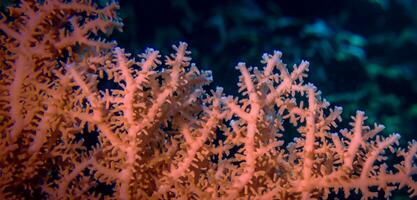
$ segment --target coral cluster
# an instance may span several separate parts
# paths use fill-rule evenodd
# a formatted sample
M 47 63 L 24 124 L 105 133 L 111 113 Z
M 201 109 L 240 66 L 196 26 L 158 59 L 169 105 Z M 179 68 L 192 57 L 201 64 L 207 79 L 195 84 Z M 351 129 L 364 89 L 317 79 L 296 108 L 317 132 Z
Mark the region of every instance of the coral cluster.
M 87 199 L 98 198 L 135 199 L 296 199 L 326 198 L 343 190 L 346 198 L 354 192 L 360 192 L 364 199 L 378 196 L 381 190 L 385 197 L 390 197 L 394 189 L 406 187 L 411 197 L 417 195 L 417 184 L 415 180 L 417 143 L 411 142 L 406 150 L 396 146 L 400 136 L 396 134 L 383 138 L 378 135 L 385 127 L 375 124 L 372 128 L 363 124 L 367 117 L 359 110 L 352 119 L 352 129 L 336 129 L 342 109 L 338 107 L 331 108 L 314 85 L 304 82 L 310 63 L 303 61 L 290 71 L 281 60 L 281 53 L 277 51 L 262 56 L 263 69 L 249 68 L 242 62 L 236 67 L 241 73 L 238 85 L 241 95 L 237 97 L 226 96 L 220 88 L 209 92 L 205 88 L 212 80 L 210 71 L 200 71 L 191 61 L 186 42 L 173 47 L 175 52 L 162 61 L 158 51 L 149 48 L 135 59 L 114 44 L 97 38 L 122 26 L 114 11 L 118 6 L 114 3 L 100 7 L 87 1 L 71 1 L 47 0 L 43 1 L 22 1 L 17 7 L 10 7 L 0 22 L 1 59 L 0 80 L 0 199 L 7 199 Z M 284 142 L 283 135 L 296 138 L 290 143 Z

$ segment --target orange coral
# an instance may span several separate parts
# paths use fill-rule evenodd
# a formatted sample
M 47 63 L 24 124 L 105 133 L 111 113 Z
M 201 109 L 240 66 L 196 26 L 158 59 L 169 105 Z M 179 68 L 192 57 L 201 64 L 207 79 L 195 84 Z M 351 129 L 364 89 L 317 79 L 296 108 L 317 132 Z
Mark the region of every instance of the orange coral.
M 0 189 L 1 197 L 41 197 L 50 192 L 56 194 L 56 188 L 59 184 L 61 194 L 67 194 L 67 183 L 63 183 L 63 178 L 74 179 L 78 174 L 72 170 L 81 170 L 78 164 L 87 159 L 87 154 L 75 152 L 83 148 L 82 142 L 77 139 L 75 133 L 82 133 L 82 127 L 74 120 L 61 111 L 69 106 L 73 94 L 71 89 L 70 79 L 64 76 L 63 62 L 86 62 L 85 57 L 98 55 L 113 48 L 115 44 L 99 40 L 96 34 L 108 32 L 115 28 L 121 28 L 121 24 L 118 20 L 115 11 L 119 5 L 113 3 L 101 9 L 87 2 L 78 2 L 46 1 L 41 4 L 36 1 L 22 1 L 17 7 L 8 7 L 8 11 L 2 18 L 0 22 L 0 36 L 1 46 L 0 105 L 1 115 L 0 124 L 1 138 L 0 142 L 1 156 L 0 160 L 1 172 Z M 82 194 L 85 189 L 92 185 L 93 181 L 80 180 L 82 183 L 71 188 L 72 192 Z M 62 178 L 60 183 L 57 178 Z
M 166 57 L 163 66 L 158 51 L 149 48 L 136 60 L 112 43 L 104 42 L 96 37 L 122 26 L 115 13 L 116 3 L 100 7 L 84 1 L 65 1 L 51 0 L 41 3 L 34 1 L 23 1 L 18 7 L 11 7 L 0 23 L 1 58 L 0 95 L 0 195 L 1 199 L 14 198 L 89 198 L 112 197 L 122 199 L 246 199 L 328 198 L 329 194 L 342 190 L 347 198 L 353 190 L 361 192 L 363 198 L 376 197 L 381 189 L 388 198 L 396 188 L 409 187 L 410 196 L 417 196 L 417 184 L 415 180 L 417 143 L 411 141 L 407 151 L 395 147 L 400 135 L 395 134 L 385 138 L 376 135 L 384 129 L 383 125 L 376 125 L 372 128 L 364 125 L 365 115 L 359 110 L 353 118 L 352 129 L 336 130 L 342 109 L 338 107 L 331 108 L 314 85 L 304 82 L 310 63 L 303 61 L 291 71 L 282 63 L 280 51 L 262 55 L 263 69 L 249 68 L 243 63 L 237 64 L 241 74 L 239 84 L 241 97 L 224 96 L 221 87 L 208 93 L 203 87 L 211 82 L 211 72 L 199 70 L 191 61 L 186 42 L 173 47 L 176 53 Z M 299 134 L 292 143 L 283 145 L 282 134 L 290 134 L 283 127 L 294 126 Z M 395 153 L 399 163 L 387 165 L 385 149 Z M 102 185 L 108 185 L 110 191 L 99 190 Z

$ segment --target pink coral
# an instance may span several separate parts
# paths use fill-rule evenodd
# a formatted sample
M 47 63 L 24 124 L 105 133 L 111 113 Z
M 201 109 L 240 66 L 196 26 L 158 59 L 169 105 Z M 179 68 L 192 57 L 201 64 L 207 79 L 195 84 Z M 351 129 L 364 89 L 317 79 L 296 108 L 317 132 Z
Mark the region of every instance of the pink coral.
M 89 198 L 113 197 L 123 199 L 288 199 L 328 198 L 330 194 L 343 190 L 346 198 L 354 191 L 361 192 L 363 199 L 377 197 L 379 189 L 388 198 L 396 188 L 408 187 L 411 198 L 417 195 L 417 184 L 415 180 L 417 143 L 411 141 L 407 151 L 396 147 L 400 136 L 396 134 L 384 138 L 377 135 L 385 127 L 376 125 L 372 128 L 363 124 L 367 117 L 359 110 L 353 118 L 352 129 L 336 129 L 342 111 L 340 107 L 331 108 L 314 85 L 304 82 L 310 63 L 303 61 L 290 71 L 281 60 L 281 53 L 277 51 L 262 56 L 263 69 L 247 68 L 243 62 L 236 66 L 241 73 L 239 84 L 241 97 L 224 96 L 221 88 L 208 92 L 203 87 L 212 81 L 210 71 L 200 71 L 191 61 L 186 42 L 173 47 L 176 53 L 166 57 L 163 66 L 158 51 L 149 48 L 135 59 L 113 44 L 96 38 L 122 25 L 114 12 L 118 5 L 114 3 L 101 8 L 88 2 L 48 0 L 43 3 L 24 1 L 17 7 L 9 7 L 9 11 L 0 23 L 1 59 L 0 96 L 0 195 L 2 199 L 17 198 Z M 299 134 L 292 143 L 286 145 L 282 138 L 289 126 L 294 126 Z M 391 165 L 384 161 L 390 156 L 385 150 L 392 152 L 398 163 Z M 109 185 L 112 191 L 108 194 L 97 188 L 101 185 Z M 87 138 L 97 139 L 91 145 Z

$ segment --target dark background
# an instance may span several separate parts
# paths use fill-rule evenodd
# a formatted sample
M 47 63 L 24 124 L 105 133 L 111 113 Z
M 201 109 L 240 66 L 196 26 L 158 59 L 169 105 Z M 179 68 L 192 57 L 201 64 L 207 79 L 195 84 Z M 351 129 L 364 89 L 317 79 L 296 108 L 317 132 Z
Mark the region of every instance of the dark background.
M 248 0 L 227 1 L 215 0 L 197 1 L 185 0 L 165 1 L 161 0 L 141 1 L 120 1 L 120 13 L 125 25 L 123 33 L 116 33 L 113 38 L 117 40 L 120 46 L 135 54 L 140 53 L 147 47 L 158 49 L 164 54 L 172 52 L 171 45 L 183 41 L 188 43 L 192 53 L 193 60 L 200 68 L 213 71 L 214 80 L 213 87 L 222 86 L 227 94 L 237 95 L 237 81 L 239 73 L 234 68 L 237 63 L 242 61 L 252 66 L 262 66 L 259 62 L 263 53 L 278 50 L 283 52 L 283 60 L 289 66 L 300 63 L 302 59 L 310 61 L 310 71 L 308 81 L 313 83 L 323 92 L 323 96 L 334 105 L 343 106 L 344 126 L 349 120 L 349 116 L 355 114 L 355 109 L 364 110 L 369 117 L 367 123 L 371 125 L 375 122 L 382 123 L 387 127 L 383 134 L 387 135 L 396 132 L 402 133 L 402 141 L 415 139 L 417 119 L 417 84 L 416 80 L 417 68 L 417 0 L 385 0 L 325 1 L 291 0 L 278 1 L 266 0 L 262 1 Z

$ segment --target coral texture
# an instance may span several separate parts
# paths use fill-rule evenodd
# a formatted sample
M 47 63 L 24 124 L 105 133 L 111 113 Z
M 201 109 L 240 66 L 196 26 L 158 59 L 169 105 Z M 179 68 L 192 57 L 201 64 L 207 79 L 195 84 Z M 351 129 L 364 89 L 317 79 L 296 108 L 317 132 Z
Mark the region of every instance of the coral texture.
M 417 196 L 416 163 L 417 142 L 410 142 L 407 149 L 397 147 L 400 135 L 394 134 L 385 138 L 378 135 L 385 127 L 375 124 L 372 128 L 365 125 L 366 116 L 359 110 L 353 118 L 350 129 L 336 129 L 343 108 L 330 106 L 314 85 L 304 82 L 310 63 L 304 61 L 289 70 L 281 60 L 281 53 L 277 51 L 262 56 L 263 69 L 249 68 L 243 63 L 236 65 L 241 74 L 238 85 L 241 95 L 237 97 L 226 96 L 219 87 L 214 91 L 206 91 L 205 87 L 212 81 L 210 71 L 200 71 L 192 62 L 185 42 L 173 47 L 176 52 L 164 58 L 163 65 L 158 51 L 149 48 L 136 60 L 113 43 L 106 42 L 97 37 L 110 33 L 115 28 L 120 29 L 122 24 L 116 15 L 117 4 L 98 6 L 86 1 L 70 1 L 48 0 L 44 1 L 22 1 L 17 7 L 10 7 L 0 22 L 0 134 L 0 199 L 87 199 L 100 198 L 133 199 L 297 199 L 325 198 L 343 191 L 345 198 L 358 191 L 364 199 L 383 195 L 388 198 L 396 188 L 408 188 L 410 197 Z M 284 142 L 283 136 L 295 137 L 292 143 Z

